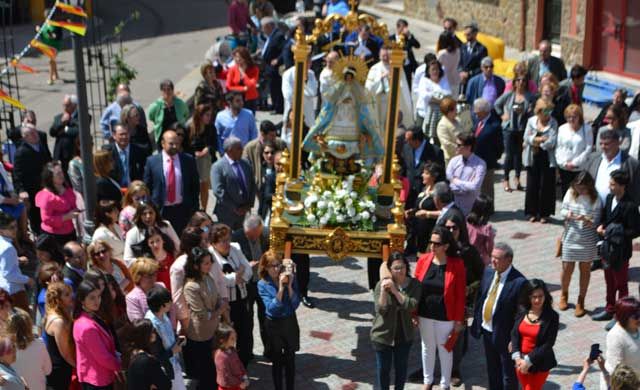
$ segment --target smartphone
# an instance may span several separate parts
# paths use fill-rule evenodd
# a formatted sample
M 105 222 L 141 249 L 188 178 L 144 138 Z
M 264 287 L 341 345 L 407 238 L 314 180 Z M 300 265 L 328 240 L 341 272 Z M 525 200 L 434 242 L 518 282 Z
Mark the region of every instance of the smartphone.
M 594 344 L 592 344 L 591 347 L 589 356 L 589 360 L 591 361 L 595 361 L 601 355 L 602 351 L 600 351 L 598 342 Z

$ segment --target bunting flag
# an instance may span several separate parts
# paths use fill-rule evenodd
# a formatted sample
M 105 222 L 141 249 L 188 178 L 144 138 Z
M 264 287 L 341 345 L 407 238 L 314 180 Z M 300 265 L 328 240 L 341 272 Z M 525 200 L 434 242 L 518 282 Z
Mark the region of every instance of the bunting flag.
M 42 53 L 43 54 L 52 59 L 54 59 L 57 55 L 57 50 L 54 48 L 41 42 L 34 39 L 34 40 L 31 41 L 30 45 L 31 47 L 36 49 Z
M 46 22 L 52 26 L 63 28 L 79 35 L 84 36 L 86 32 L 86 25 L 83 23 L 74 22 L 66 21 L 59 21 L 49 20 Z
M 68 4 L 62 3 L 59 1 L 55 3 L 55 7 L 61 11 L 65 12 L 66 13 L 76 15 L 84 18 L 88 17 L 84 10 L 80 7 L 74 6 Z
M 37 73 L 37 70 L 20 62 L 16 59 L 15 58 L 11 60 L 10 65 L 16 68 L 26 72 L 29 73 Z
M 4 90 L 0 89 L 0 100 L 1 100 L 18 108 L 22 110 L 25 110 L 26 108 L 21 102 L 13 98 L 7 94 Z

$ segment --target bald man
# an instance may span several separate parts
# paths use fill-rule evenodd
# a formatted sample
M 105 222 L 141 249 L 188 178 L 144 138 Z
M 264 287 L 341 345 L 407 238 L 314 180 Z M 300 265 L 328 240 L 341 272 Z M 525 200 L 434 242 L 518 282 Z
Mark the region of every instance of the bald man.
M 179 152 L 179 141 L 173 125 L 172 128 L 164 132 L 161 137 L 161 152 L 148 158 L 144 169 L 144 180 L 151 192 L 151 200 L 161 212 L 162 218 L 170 221 L 179 236 L 191 217 L 191 215 L 199 208 L 199 179 L 195 159 L 188 154 Z

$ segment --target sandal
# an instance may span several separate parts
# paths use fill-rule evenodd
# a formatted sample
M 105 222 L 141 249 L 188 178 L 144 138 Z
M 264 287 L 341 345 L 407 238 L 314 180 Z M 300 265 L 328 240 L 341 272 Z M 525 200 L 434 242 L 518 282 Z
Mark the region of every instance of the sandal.
M 544 217 L 543 217 L 541 218 L 540 219 L 540 223 L 542 224 L 544 224 L 548 223 L 548 219 Z
M 514 190 L 508 186 L 505 186 L 504 189 L 505 192 L 510 193 Z
M 537 218 L 534 216 L 533 216 L 528 219 L 528 221 L 533 223 L 537 221 Z

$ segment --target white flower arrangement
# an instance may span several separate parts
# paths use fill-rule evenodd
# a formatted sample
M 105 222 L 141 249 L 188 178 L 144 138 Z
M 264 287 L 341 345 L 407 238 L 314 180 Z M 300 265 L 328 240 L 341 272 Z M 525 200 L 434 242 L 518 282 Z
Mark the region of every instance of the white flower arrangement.
M 304 201 L 305 211 L 303 217 L 303 221 L 307 224 L 314 227 L 332 226 L 333 227 L 343 227 L 356 230 L 373 230 L 376 221 L 375 212 L 376 207 L 374 202 L 366 192 L 366 187 L 359 191 L 354 188 L 354 184 L 355 176 L 350 175 L 331 190 L 317 191 L 312 190 L 306 193 Z

